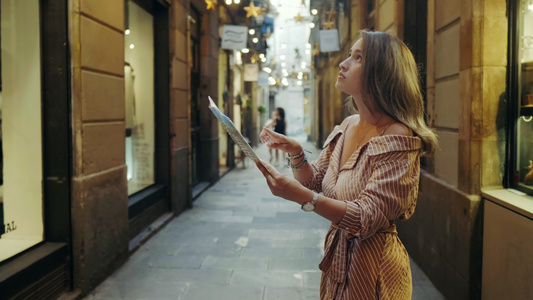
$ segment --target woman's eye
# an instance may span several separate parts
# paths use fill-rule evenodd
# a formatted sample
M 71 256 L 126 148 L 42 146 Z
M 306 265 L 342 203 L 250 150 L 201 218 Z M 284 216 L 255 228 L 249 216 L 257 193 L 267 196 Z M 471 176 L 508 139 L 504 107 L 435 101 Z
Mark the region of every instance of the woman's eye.
M 357 57 L 356 55 L 356 61 L 361 61 L 362 60 L 362 56 L 358 55 Z

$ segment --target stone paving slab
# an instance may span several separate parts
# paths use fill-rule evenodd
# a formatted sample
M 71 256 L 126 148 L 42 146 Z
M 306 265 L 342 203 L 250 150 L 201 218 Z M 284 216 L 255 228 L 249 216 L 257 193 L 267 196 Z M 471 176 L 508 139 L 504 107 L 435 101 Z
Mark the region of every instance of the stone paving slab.
M 210 300 L 240 299 L 249 300 L 319 300 L 319 284 L 321 275 L 318 264 L 323 256 L 323 242 L 330 223 L 315 214 L 302 212 L 297 205 L 274 196 L 270 192 L 263 177 L 252 162 L 248 160 L 244 169 L 241 164 L 201 194 L 193 203 L 193 208 L 176 217 L 136 251 L 124 265 L 87 296 L 86 300 L 151 299 Z M 445 299 L 412 260 L 413 288 L 413 299 Z M 257 148 L 258 156 L 268 160 L 268 151 L 264 145 Z M 320 152 L 307 143 L 306 149 L 313 149 L 310 158 L 315 158 Z M 280 164 L 277 169 L 288 174 L 289 169 Z

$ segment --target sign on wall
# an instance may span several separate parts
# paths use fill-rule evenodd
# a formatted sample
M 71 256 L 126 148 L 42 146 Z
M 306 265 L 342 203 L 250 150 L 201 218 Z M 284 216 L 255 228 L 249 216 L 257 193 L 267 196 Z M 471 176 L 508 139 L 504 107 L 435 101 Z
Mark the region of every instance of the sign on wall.
M 221 48 L 224 49 L 240 50 L 247 47 L 248 28 L 246 26 L 224 25 L 222 29 L 222 37 Z
M 254 63 L 256 64 L 245 64 L 244 67 L 244 81 L 258 81 L 259 73 L 259 68 L 258 64 Z
M 269 74 L 265 72 L 259 72 L 258 77 L 258 84 L 259 86 L 263 86 L 268 87 L 268 80 Z
M 331 52 L 338 51 L 340 50 L 339 43 L 338 30 L 336 29 L 331 29 L 327 30 L 320 30 L 320 51 L 323 52 Z

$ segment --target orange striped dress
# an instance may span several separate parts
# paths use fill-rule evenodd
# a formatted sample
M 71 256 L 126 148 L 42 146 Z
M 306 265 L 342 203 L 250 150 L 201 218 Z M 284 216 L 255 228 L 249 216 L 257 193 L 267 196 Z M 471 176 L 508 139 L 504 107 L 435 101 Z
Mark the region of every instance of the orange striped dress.
M 339 165 L 345 136 L 344 132 L 348 122 L 353 117 L 348 117 L 341 125 L 336 127 L 327 139 L 319 158 L 311 164 L 315 176 L 302 184 L 326 196 L 347 202 L 347 210 L 340 223 L 331 225 L 325 240 L 325 255 L 319 267 L 322 271 L 320 290 L 321 299 L 411 299 L 412 289 L 412 280 L 408 253 L 398 237 L 394 223 L 396 219 L 406 220 L 413 214 L 417 200 L 420 169 L 421 140 L 417 137 L 397 135 L 384 135 L 371 138 L 369 142 L 354 153 L 343 166 Z

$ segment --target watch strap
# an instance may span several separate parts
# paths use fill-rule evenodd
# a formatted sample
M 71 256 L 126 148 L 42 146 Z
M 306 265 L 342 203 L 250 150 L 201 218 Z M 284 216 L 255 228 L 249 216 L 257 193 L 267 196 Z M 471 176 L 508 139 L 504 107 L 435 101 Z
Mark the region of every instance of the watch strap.
M 313 197 L 311 201 L 306 202 L 302 204 L 301 209 L 308 212 L 311 211 L 312 211 L 315 209 L 315 205 L 318 199 L 318 193 L 314 192 L 313 193 Z

